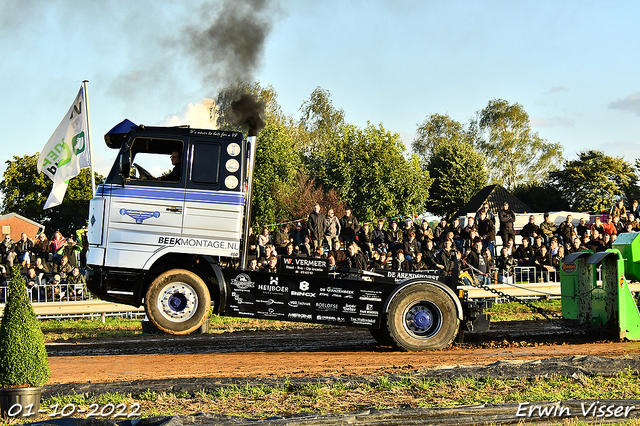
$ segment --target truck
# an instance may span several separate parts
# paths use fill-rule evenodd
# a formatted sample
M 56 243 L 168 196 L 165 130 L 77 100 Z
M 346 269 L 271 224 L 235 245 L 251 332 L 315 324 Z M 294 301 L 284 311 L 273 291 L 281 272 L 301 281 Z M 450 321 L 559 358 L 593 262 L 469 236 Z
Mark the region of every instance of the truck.
M 283 255 L 276 273 L 247 270 L 247 248 L 257 131 L 250 132 L 246 138 L 242 132 L 178 127 L 154 127 L 135 124 L 125 119 L 105 135 L 106 146 L 118 150 L 117 158 L 103 184 L 99 185 L 90 204 L 88 222 L 87 285 L 90 291 L 103 300 L 145 307 L 146 315 L 156 328 L 166 333 L 181 335 L 197 331 L 212 313 L 224 316 L 266 319 L 366 328 L 378 342 L 408 351 L 436 350 L 446 347 L 465 331 L 488 330 L 490 317 L 483 311 L 493 303 L 488 299 L 469 299 L 458 289 L 457 267 L 453 273 L 388 271 L 384 274 L 352 269 L 329 273 L 327 260 Z M 173 172 L 163 175 L 161 171 L 169 166 L 169 158 L 174 166 Z

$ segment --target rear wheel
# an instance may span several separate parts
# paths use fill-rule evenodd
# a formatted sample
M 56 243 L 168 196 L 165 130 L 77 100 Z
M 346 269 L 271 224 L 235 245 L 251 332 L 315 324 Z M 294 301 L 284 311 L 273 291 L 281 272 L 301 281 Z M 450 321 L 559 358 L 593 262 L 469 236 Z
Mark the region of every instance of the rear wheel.
M 178 335 L 188 334 L 198 329 L 208 317 L 211 303 L 209 290 L 201 278 L 193 272 L 180 269 L 174 269 L 165 272 L 154 280 L 147 291 L 145 299 L 145 310 L 150 321 L 160 330 L 166 333 Z
M 409 286 L 398 293 L 391 302 L 388 313 L 388 328 L 390 337 L 398 348 L 409 351 L 436 350 L 447 347 L 455 338 L 459 329 L 459 320 L 455 304 L 449 295 L 443 290 L 431 284 L 420 283 Z

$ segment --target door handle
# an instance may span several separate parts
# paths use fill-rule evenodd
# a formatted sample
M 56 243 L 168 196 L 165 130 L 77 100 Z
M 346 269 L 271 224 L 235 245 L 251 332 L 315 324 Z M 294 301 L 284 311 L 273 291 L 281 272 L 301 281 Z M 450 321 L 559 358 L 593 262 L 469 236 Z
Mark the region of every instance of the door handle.
M 167 207 L 166 210 L 167 211 L 178 213 L 182 212 L 182 207 L 177 207 L 173 206 L 171 207 Z

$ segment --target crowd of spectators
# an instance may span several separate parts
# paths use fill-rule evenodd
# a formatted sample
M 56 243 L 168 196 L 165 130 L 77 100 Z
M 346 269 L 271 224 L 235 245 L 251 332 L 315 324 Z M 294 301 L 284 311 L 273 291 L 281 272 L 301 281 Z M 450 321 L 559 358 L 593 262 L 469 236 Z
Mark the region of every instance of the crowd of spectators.
M 463 228 L 456 217 L 449 222 L 445 217 L 433 228 L 426 220 L 416 223 L 409 217 L 402 222 L 379 220 L 373 226 L 368 223 L 360 224 L 348 208 L 342 218 L 338 220 L 330 208 L 324 216 L 319 205 L 315 205 L 306 222 L 297 220 L 292 228 L 285 223 L 271 236 L 266 226 L 257 237 L 251 234 L 249 241 L 251 261 L 250 270 L 276 270 L 280 256 L 299 256 L 328 259 L 329 269 L 352 268 L 365 270 L 388 269 L 407 271 L 435 270 L 445 273 L 451 273 L 456 264 L 471 271 L 483 282 L 513 282 L 517 273 L 528 273 L 522 280 L 557 281 L 560 263 L 567 254 L 582 250 L 603 251 L 609 248 L 620 233 L 640 231 L 640 226 L 633 213 L 628 213 L 621 202 L 603 223 L 598 216 L 591 225 L 581 218 L 576 226 L 571 214 L 557 226 L 546 212 L 541 223 L 536 223 L 535 216 L 530 216 L 528 222 L 519 232 L 523 242 L 516 246 L 515 214 L 506 202 L 496 214 L 486 202 L 475 215 L 467 217 Z M 500 236 L 501 248 L 496 254 L 496 235 Z M 634 201 L 632 212 L 639 214 L 638 203 Z
M 25 279 L 26 286 L 32 300 L 37 302 L 52 301 L 79 300 L 87 297 L 85 276 L 83 272 L 86 265 L 86 253 L 88 248 L 87 235 L 87 229 L 83 228 L 75 232 L 75 234 L 65 238 L 60 231 L 56 231 L 50 241 L 44 232 L 37 235 L 35 241 L 30 239 L 23 233 L 18 241 L 13 241 L 9 234 L 5 235 L 0 246 L 0 303 L 5 303 L 7 295 L 7 285 L 14 265 L 18 265 Z

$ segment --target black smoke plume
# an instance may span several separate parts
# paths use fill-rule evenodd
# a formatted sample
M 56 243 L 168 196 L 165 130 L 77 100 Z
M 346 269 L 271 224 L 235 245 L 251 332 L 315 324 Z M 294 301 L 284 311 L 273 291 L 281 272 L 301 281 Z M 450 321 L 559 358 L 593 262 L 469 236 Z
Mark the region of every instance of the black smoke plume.
M 264 127 L 265 123 L 260 116 L 264 111 L 265 106 L 264 102 L 258 101 L 250 94 L 244 94 L 237 100 L 232 102 L 231 106 L 237 117 L 237 123 L 242 126 L 248 128 L 248 136 L 257 136 L 259 131 Z

